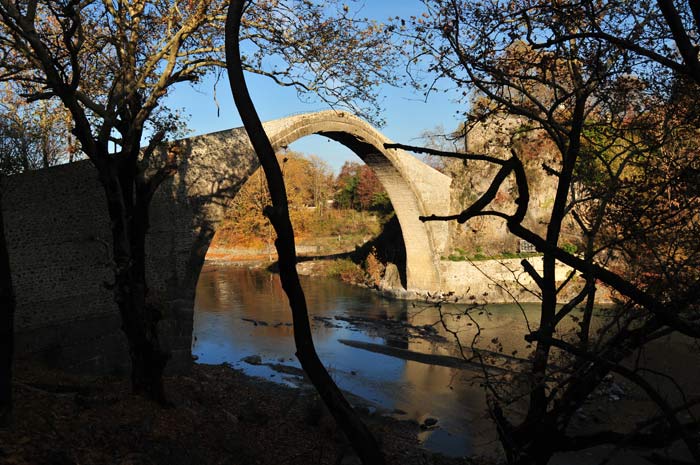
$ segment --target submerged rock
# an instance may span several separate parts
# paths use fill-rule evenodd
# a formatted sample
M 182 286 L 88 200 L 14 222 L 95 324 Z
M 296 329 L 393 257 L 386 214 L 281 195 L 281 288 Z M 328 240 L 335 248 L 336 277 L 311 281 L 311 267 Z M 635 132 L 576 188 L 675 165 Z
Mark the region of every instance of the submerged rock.
M 399 289 L 403 290 L 403 287 L 401 283 L 400 273 L 397 266 L 392 263 L 387 263 L 384 275 L 379 284 L 379 288 L 383 290 L 392 290 Z
M 242 359 L 241 360 L 246 363 L 253 365 L 260 365 L 262 364 L 262 360 L 260 356 L 258 355 L 249 355 L 251 356 L 247 356 Z
M 427 417 L 420 426 L 420 428 L 424 430 L 431 429 L 436 427 L 438 422 L 438 419 L 431 417 Z

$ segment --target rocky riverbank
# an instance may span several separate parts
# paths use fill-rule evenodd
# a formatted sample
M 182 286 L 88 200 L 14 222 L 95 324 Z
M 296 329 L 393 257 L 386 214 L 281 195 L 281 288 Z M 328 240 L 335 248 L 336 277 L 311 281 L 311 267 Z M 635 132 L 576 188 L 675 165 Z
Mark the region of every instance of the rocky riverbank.
M 424 301 L 475 302 L 486 304 L 501 303 L 511 303 L 515 300 L 521 303 L 539 303 L 539 296 L 535 283 L 529 275 L 523 271 L 520 259 L 483 260 L 476 262 L 442 262 L 441 266 L 449 291 L 442 292 L 432 291 L 417 292 L 406 290 L 397 266 L 391 263 L 385 265 L 367 260 L 364 267 L 354 263 L 349 258 L 301 256 L 297 265 L 297 272 L 304 276 L 321 277 L 338 279 L 349 284 L 369 289 L 391 299 Z M 206 263 L 212 266 L 243 266 L 253 268 L 265 268 L 276 272 L 276 263 L 261 255 L 251 255 L 218 256 Z M 574 296 L 583 284 L 576 278 L 570 281 L 560 296 L 564 300 Z M 598 294 L 597 303 L 608 304 L 613 302 L 611 295 L 605 288 L 601 288 Z M 560 263 L 556 269 L 559 282 L 565 282 L 571 269 Z M 541 257 L 534 257 L 528 259 L 535 269 L 541 269 Z
M 311 388 L 294 389 L 246 375 L 225 365 L 213 366 L 195 365 L 191 374 L 166 378 L 167 393 L 174 407 L 164 409 L 130 394 L 128 381 L 122 378 L 77 376 L 35 367 L 18 369 L 14 387 L 16 403 L 13 427 L 0 431 L 0 463 L 19 465 L 61 465 L 66 464 L 117 465 L 290 464 L 354 464 L 359 463 L 345 439 Z M 457 464 L 476 463 L 463 459 L 451 459 L 430 453 L 419 447 L 416 437 L 420 425 L 372 413 L 360 406 L 363 417 L 380 441 L 389 464 Z

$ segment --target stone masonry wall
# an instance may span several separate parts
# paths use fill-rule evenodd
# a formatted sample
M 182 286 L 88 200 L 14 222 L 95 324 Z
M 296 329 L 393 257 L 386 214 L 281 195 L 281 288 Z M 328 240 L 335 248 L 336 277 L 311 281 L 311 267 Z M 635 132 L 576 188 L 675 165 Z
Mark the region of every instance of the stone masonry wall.
M 111 292 L 106 285 L 113 281 L 111 266 L 111 237 L 104 193 L 95 169 L 88 160 L 7 178 L 2 186 L 6 231 L 17 301 L 16 324 L 18 356 L 38 356 L 48 362 L 71 369 L 98 371 L 121 371 L 128 367 L 126 341 L 121 332 L 118 311 Z M 209 242 L 223 211 L 242 183 L 258 165 L 242 130 L 205 135 L 184 142 L 180 169 L 174 177 L 162 184 L 151 205 L 151 225 L 147 239 L 149 300 L 160 307 L 164 316 L 160 328 L 164 345 L 173 352 L 170 368 L 178 371 L 191 362 L 192 315 L 196 282 Z
M 93 344 L 109 352 L 123 344 L 118 333 L 118 321 L 110 293 L 103 284 L 112 279 L 109 267 L 110 241 L 109 223 L 106 217 L 104 197 L 94 169 L 88 161 L 32 172 L 6 179 L 2 186 L 6 231 L 17 304 L 15 323 L 18 355 L 35 352 L 51 363 L 86 349 L 84 345 Z M 99 365 L 103 354 L 93 351 L 91 356 L 80 360 L 80 364 Z M 73 337 L 75 327 L 84 326 L 86 330 Z
M 538 288 L 532 277 L 525 272 L 520 259 L 504 259 L 502 260 L 489 260 L 469 262 L 465 261 L 458 262 L 442 261 L 443 292 L 451 292 L 462 301 L 469 301 L 472 296 L 479 302 L 499 303 L 522 302 L 538 302 L 542 301 L 537 297 Z M 557 282 L 562 284 L 573 269 L 557 261 L 555 272 Z M 543 271 L 543 261 L 541 257 L 533 257 L 526 260 L 542 275 Z M 567 288 L 573 293 L 581 283 L 575 280 Z

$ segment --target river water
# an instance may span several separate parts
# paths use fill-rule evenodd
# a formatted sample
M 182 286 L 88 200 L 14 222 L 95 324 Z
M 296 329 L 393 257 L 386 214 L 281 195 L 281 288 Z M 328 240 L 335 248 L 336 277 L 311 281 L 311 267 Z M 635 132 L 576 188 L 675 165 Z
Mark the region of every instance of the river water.
M 437 419 L 437 426 L 420 432 L 419 439 L 426 448 L 449 456 L 496 455 L 499 449 L 495 428 L 486 411 L 484 390 L 479 386 L 481 371 L 428 364 L 366 350 L 367 343 L 405 353 L 455 357 L 461 355 L 453 334 L 445 329 L 457 330 L 462 345 L 468 346 L 480 328 L 479 347 L 518 357 L 525 357 L 529 349 L 523 339 L 538 312 L 538 306 L 493 305 L 464 314 L 467 303 L 445 305 L 439 308 L 425 304 L 385 299 L 370 291 L 329 279 L 301 276 L 310 312 L 315 343 L 320 357 L 340 388 L 362 398 L 370 405 L 384 413 L 423 424 L 427 418 Z M 295 357 L 290 311 L 277 274 L 240 267 L 220 267 L 208 266 L 203 269 L 198 282 L 195 308 L 193 353 L 201 364 L 227 363 L 251 375 L 296 386 L 302 383 L 300 378 L 278 367 L 300 367 Z M 644 356 L 647 364 L 656 370 L 676 367 L 677 380 L 695 391 L 700 382 L 697 370 L 686 369 L 700 364 L 700 351 L 693 349 L 692 341 L 674 339 L 659 340 Z M 633 398 L 612 404 L 605 396 L 597 405 L 597 415 L 624 418 L 644 405 Z M 580 454 L 559 456 L 552 463 L 572 465 L 597 463 L 609 453 L 604 449 Z M 639 463 L 639 456 L 620 454 L 611 463 L 628 464 Z M 242 360 L 253 355 L 255 365 Z M 354 341 L 354 346 L 347 345 L 344 341 Z M 441 313 L 447 327 L 441 324 Z
M 475 371 L 420 363 L 345 345 L 338 340 L 348 340 L 379 344 L 427 354 L 458 355 L 457 347 L 441 326 L 437 309 L 430 306 L 382 298 L 375 293 L 330 279 L 301 277 L 311 315 L 315 342 L 320 357 L 339 386 L 399 418 L 424 422 L 426 418 L 437 418 L 439 427 L 420 432 L 419 438 L 428 449 L 454 456 L 463 456 L 495 448 L 495 431 L 486 413 L 483 389 L 474 381 Z M 227 363 L 252 375 L 292 385 L 298 381 L 264 364 L 280 364 L 299 367 L 294 351 L 290 311 L 277 275 L 241 267 L 205 267 L 198 282 L 195 310 L 193 352 L 199 363 L 212 364 Z M 485 335 L 507 332 L 522 334 L 525 324 L 521 309 L 507 305 L 489 306 L 492 315 L 482 328 Z M 447 337 L 443 342 L 422 338 L 415 329 L 427 334 Z M 255 365 L 242 361 L 246 356 L 260 356 L 263 364 Z M 520 342 L 504 340 L 505 350 L 509 352 Z M 367 319 L 380 321 L 380 329 L 368 324 Z M 431 325 L 435 330 L 423 331 L 424 325 Z M 390 333 L 382 329 L 388 322 Z

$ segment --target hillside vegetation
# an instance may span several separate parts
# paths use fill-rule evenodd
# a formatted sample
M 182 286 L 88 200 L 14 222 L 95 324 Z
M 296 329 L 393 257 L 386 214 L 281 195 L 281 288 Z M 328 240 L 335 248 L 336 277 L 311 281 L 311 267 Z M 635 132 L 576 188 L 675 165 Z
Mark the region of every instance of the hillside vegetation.
M 278 156 L 283 168 L 292 221 L 300 254 L 332 254 L 352 251 L 379 234 L 383 225 L 393 212 L 388 196 L 369 166 L 347 161 L 336 177 L 326 162 L 314 155 L 308 156 L 293 152 L 285 152 Z M 234 254 L 245 249 L 265 253 L 274 249 L 275 232 L 263 212 L 264 207 L 270 204 L 268 189 L 262 173 L 259 169 L 249 178 L 233 201 L 226 218 L 215 237 L 210 250 L 214 252 L 227 250 Z

